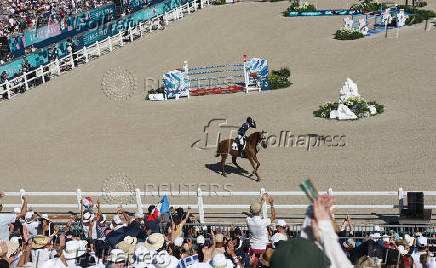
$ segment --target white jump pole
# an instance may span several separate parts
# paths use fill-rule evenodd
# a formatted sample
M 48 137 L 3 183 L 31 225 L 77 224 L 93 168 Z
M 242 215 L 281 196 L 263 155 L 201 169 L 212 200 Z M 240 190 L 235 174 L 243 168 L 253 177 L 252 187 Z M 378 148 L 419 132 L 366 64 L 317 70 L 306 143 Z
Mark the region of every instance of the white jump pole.
M 246 65 L 247 55 L 244 54 L 243 57 L 243 69 L 244 73 L 245 89 L 246 93 L 248 93 L 249 79 L 249 77 L 247 73 Z
M 190 89 L 189 74 L 188 61 L 186 60 L 185 59 L 183 69 L 187 76 L 188 82 L 187 87 L 189 88 L 187 89 L 188 93 L 187 96 L 189 100 L 190 94 Z

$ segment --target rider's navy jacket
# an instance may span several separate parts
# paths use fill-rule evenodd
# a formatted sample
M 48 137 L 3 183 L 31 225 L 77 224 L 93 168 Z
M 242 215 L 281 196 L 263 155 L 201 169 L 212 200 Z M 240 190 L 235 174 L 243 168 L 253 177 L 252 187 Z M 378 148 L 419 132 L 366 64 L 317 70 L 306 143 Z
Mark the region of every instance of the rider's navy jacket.
M 250 127 L 251 126 L 247 123 L 245 123 L 239 128 L 238 133 L 239 136 L 240 134 L 243 138 L 245 135 L 245 134 Z

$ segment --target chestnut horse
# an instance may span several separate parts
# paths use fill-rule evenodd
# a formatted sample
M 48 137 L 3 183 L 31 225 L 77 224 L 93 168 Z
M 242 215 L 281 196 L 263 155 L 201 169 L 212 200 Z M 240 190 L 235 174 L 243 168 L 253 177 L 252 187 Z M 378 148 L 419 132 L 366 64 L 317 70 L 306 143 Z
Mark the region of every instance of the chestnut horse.
M 266 136 L 264 135 L 265 131 L 252 133 L 245 141 L 246 145 L 243 151 L 243 156 L 240 156 L 238 150 L 232 150 L 232 144 L 234 141 L 234 139 L 230 139 L 224 140 L 219 142 L 216 154 L 216 157 L 221 156 L 221 170 L 223 176 L 227 176 L 225 170 L 225 164 L 228 154 L 232 156 L 232 162 L 237 168 L 241 168 L 236 161 L 237 157 L 248 158 L 254 170 L 250 176 L 255 173 L 258 181 L 260 180 L 260 176 L 256 173 L 261 163 L 258 160 L 256 155 L 258 151 L 257 146 L 260 142 L 263 148 L 267 148 Z

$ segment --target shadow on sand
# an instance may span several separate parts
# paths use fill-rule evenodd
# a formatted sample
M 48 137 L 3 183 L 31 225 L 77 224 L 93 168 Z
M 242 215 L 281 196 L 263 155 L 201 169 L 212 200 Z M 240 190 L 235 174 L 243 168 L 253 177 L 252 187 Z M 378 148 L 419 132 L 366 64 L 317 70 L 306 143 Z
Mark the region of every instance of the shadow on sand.
M 227 174 L 237 174 L 243 176 L 252 180 L 256 180 L 256 177 L 250 173 L 246 170 L 242 168 L 238 168 L 232 165 L 227 165 L 226 163 L 225 168 L 225 170 Z M 217 162 L 219 163 L 211 164 L 205 164 L 205 167 L 212 171 L 213 171 L 218 174 L 221 175 L 221 162 Z

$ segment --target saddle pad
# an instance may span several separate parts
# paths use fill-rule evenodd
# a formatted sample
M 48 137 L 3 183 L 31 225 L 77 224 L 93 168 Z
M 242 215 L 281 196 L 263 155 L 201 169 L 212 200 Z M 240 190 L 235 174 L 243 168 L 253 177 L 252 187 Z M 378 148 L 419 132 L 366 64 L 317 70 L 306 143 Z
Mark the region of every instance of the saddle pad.
M 236 142 L 234 141 L 233 140 L 232 146 L 232 150 L 238 151 L 238 146 Z M 242 151 L 243 149 L 244 151 L 246 144 L 244 141 L 243 147 Z

